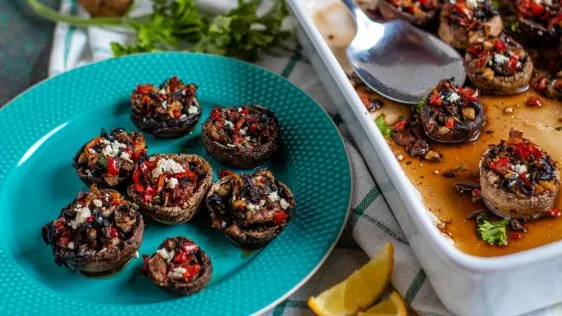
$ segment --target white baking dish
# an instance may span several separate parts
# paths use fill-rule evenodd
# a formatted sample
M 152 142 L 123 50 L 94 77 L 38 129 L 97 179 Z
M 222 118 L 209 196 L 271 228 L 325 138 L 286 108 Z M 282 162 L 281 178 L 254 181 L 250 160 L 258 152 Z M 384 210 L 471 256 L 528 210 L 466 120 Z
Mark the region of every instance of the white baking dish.
M 562 253 L 562 242 L 557 242 L 511 255 L 489 258 L 478 257 L 466 254 L 457 249 L 435 226 L 431 216 L 424 206 L 420 196 L 408 179 L 350 83 L 344 70 L 313 22 L 313 13 L 322 6 L 328 5 L 339 0 L 287 0 L 290 9 L 299 22 L 297 34 L 299 40 L 328 93 L 338 108 L 340 116 L 347 124 L 359 149 L 376 179 L 426 273 L 431 284 L 444 304 L 451 312 L 461 315 L 516 315 L 551 305 L 562 301 Z M 348 26 L 337 25 L 332 29 L 337 32 L 339 28 Z

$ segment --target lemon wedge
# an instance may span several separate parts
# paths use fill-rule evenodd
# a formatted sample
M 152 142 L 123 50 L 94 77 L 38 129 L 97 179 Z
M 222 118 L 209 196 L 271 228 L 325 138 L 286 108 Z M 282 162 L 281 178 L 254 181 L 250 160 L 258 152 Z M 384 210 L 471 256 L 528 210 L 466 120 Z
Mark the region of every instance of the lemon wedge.
M 365 265 L 353 273 L 345 280 L 326 290 L 317 296 L 309 298 L 308 305 L 315 314 L 323 316 L 355 315 L 359 310 L 363 310 L 372 305 L 375 301 L 379 299 L 389 284 L 394 264 L 394 249 L 392 243 L 387 243 L 383 249 Z
M 407 316 L 407 312 L 405 304 L 400 295 L 395 291 L 393 291 L 389 298 L 380 302 L 367 310 L 367 311 L 358 313 L 358 316 Z

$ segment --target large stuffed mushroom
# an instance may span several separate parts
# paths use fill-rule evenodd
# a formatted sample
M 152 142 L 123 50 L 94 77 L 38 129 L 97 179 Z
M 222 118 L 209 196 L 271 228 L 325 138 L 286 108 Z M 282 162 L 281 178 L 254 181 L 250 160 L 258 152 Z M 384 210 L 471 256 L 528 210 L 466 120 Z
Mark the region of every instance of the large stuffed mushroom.
M 457 86 L 450 80 L 444 80 L 439 83 L 423 101 L 423 105 L 420 110 L 420 120 L 427 136 L 436 141 L 444 143 L 456 143 L 472 141 L 477 139 L 486 121 L 484 114 L 484 110 L 478 99 L 478 91 L 472 88 Z
M 560 177 L 556 162 L 538 146 L 524 137 L 520 131 L 511 130 L 508 141 L 502 141 L 497 145 L 493 145 L 484 153 L 480 163 L 480 176 L 481 192 L 484 203 L 491 211 L 502 217 L 525 218 L 536 218 L 548 213 L 554 206 L 559 191 Z
M 440 26 L 438 32 L 441 39 L 446 43 L 459 50 L 464 50 L 468 47 L 470 42 L 475 41 L 479 38 L 490 36 L 497 36 L 503 31 L 503 23 L 501 17 L 497 11 L 492 5 L 492 1 L 488 0 L 458 0 L 448 2 L 444 5 L 440 15 Z
M 196 214 L 203 199 L 213 180 L 213 172 L 209 163 L 199 156 L 187 154 L 158 154 L 152 156 L 138 165 L 133 174 L 133 183 L 127 188 L 127 193 L 130 199 L 139 206 L 142 213 L 151 217 L 155 220 L 169 225 L 187 222 Z
M 108 133 L 102 128 L 100 136 L 96 137 L 81 147 L 74 157 L 73 161 L 73 165 L 76 170 L 77 174 L 84 183 L 88 185 L 95 185 L 100 188 L 113 188 L 120 189 L 127 185 L 131 178 L 136 162 L 146 157 L 147 148 L 145 140 L 142 134 L 138 132 L 133 132 L 129 133 L 125 130 L 121 128 L 117 128 Z
M 44 242 L 52 247 L 52 251 L 57 264 L 62 265 L 86 275 L 96 276 L 109 274 L 119 270 L 135 256 L 142 240 L 144 229 L 143 218 L 134 204 L 127 201 L 119 192 L 109 189 L 97 189 L 94 185 L 89 192 L 79 194 L 78 198 L 63 209 L 57 219 L 43 226 L 42 235 Z
M 202 134 L 202 141 L 208 153 L 221 163 L 234 168 L 242 168 L 246 169 L 256 167 L 272 156 L 277 149 L 280 128 L 278 120 L 274 113 L 265 107 L 257 105 L 245 105 L 243 106 L 223 108 L 218 107 L 212 110 L 210 116 L 203 125 Z
M 415 25 L 422 26 L 428 24 L 435 16 L 441 5 L 440 0 L 382 0 L 378 2 L 378 9 L 383 17 L 388 20 L 399 19 L 405 20 Z
M 183 237 L 175 237 L 164 240 L 156 251 L 152 256 L 142 255 L 145 262 L 141 272 L 149 278 L 159 287 L 168 292 L 179 295 L 190 295 L 200 291 L 207 285 L 213 273 L 213 269 L 210 257 L 191 240 Z
M 264 246 L 274 239 L 287 226 L 293 215 L 296 205 L 294 197 L 288 186 L 277 180 L 269 170 L 261 169 L 253 174 L 231 174 L 224 176 L 210 188 L 206 198 L 206 205 L 212 221 L 212 227 L 223 231 L 228 238 L 240 247 L 252 249 Z
M 157 137 L 168 138 L 178 137 L 186 134 L 192 131 L 198 123 L 202 113 L 201 107 L 196 97 L 197 86 L 194 84 L 185 84 L 176 77 L 172 78 L 164 82 L 160 87 L 156 87 L 151 84 L 139 85 L 133 92 L 131 96 L 132 111 L 131 116 L 133 123 L 141 130 L 145 132 L 150 133 Z
M 517 20 L 517 31 L 522 35 L 524 42 L 532 46 L 543 47 L 555 47 L 559 39 L 562 28 L 562 5 L 560 0 L 515 0 L 515 9 Z
M 465 66 L 468 75 L 473 84 L 481 90 L 489 94 L 508 95 L 518 93 L 527 89 L 533 73 L 533 63 L 529 55 L 523 47 L 503 32 L 500 36 L 488 38 L 470 45 L 465 56 Z

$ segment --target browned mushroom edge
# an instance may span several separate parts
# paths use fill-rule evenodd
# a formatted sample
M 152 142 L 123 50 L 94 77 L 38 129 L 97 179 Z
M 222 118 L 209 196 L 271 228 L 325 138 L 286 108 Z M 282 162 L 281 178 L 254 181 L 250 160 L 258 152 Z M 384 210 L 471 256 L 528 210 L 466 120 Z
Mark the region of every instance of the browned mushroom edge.
M 223 231 L 229 239 L 243 248 L 256 248 L 263 247 L 275 238 L 288 224 L 294 214 L 296 203 L 293 195 L 288 186 L 276 179 L 270 171 L 264 168 L 252 174 L 232 174 L 225 177 L 213 184 L 206 197 L 206 204 L 212 223 L 212 227 Z
M 491 37 L 477 43 L 471 44 L 468 48 L 465 57 L 465 66 L 469 77 L 474 85 L 484 92 L 491 94 L 504 95 L 508 95 L 518 93 L 527 88 L 531 79 L 533 71 L 533 64 L 531 58 L 522 46 L 506 34 L 502 33 L 499 37 Z
M 107 188 L 124 189 L 130 180 L 136 162 L 146 157 L 147 149 L 146 143 L 142 134 L 138 132 L 127 133 L 123 128 L 115 128 L 109 133 L 102 129 L 100 135 L 83 145 L 73 158 L 73 166 L 76 170 L 77 174 L 84 183 L 88 185 L 95 185 L 100 188 Z
M 131 98 L 131 103 L 132 107 L 131 118 L 134 124 L 141 130 L 145 132 L 150 133 L 157 137 L 168 138 L 178 137 L 186 134 L 192 131 L 198 123 L 202 113 L 201 107 L 196 97 L 197 86 L 194 84 L 185 84 L 176 77 L 172 78 L 164 82 L 159 88 L 155 87 L 151 84 L 139 85 L 133 92 Z
M 480 1 L 473 0 L 471 1 L 458 0 L 453 3 L 448 2 L 444 5 L 440 15 L 440 24 L 438 34 L 444 42 L 459 50 L 464 50 L 469 46 L 469 42 L 473 41 L 480 37 L 493 36 L 497 36 L 503 31 L 503 23 L 498 11 L 494 8 L 490 0 Z
M 502 141 L 497 145 L 493 145 L 484 153 L 480 163 L 480 176 L 481 192 L 484 203 L 491 211 L 502 217 L 525 218 L 537 218 L 549 212 L 554 205 L 559 190 L 560 180 L 556 162 L 537 145 L 524 138 L 522 132 L 511 130 L 508 141 Z
M 191 295 L 202 290 L 209 282 L 213 273 L 213 269 L 210 257 L 191 240 L 183 237 L 175 237 L 164 240 L 152 256 L 143 255 L 144 265 L 140 272 L 149 278 L 159 287 L 168 292 L 179 295 Z
M 558 0 L 550 1 L 550 3 L 530 0 L 517 0 L 514 6 L 515 9 L 516 21 L 514 28 L 520 36 L 523 41 L 528 45 L 536 47 L 556 47 L 558 40 L 562 30 L 562 16 L 561 5 Z
M 430 0 L 426 1 L 414 0 L 405 1 L 401 0 L 384 0 L 378 2 L 378 8 L 382 16 L 387 20 L 400 19 L 405 20 L 412 24 L 420 26 L 428 24 L 435 16 L 440 7 L 440 1 L 436 0 Z
M 478 91 L 471 88 L 465 88 L 456 85 L 450 80 L 443 80 L 436 86 L 426 98 L 423 106 L 420 111 L 420 118 L 426 135 L 433 140 L 444 143 L 456 143 L 472 141 L 477 139 L 486 121 L 483 108 L 478 99 Z
M 73 270 L 92 276 L 110 274 L 120 269 L 136 255 L 142 240 L 144 229 L 143 217 L 137 211 L 136 205 L 125 200 L 119 192 L 109 189 L 98 189 L 94 185 L 88 193 L 80 193 L 76 199 L 62 210 L 57 219 L 43 226 L 42 235 L 44 242 L 51 247 L 57 265 L 64 265 Z
M 138 164 L 133 175 L 133 182 L 126 191 L 130 199 L 140 207 L 140 211 L 157 221 L 168 224 L 176 224 L 189 221 L 197 212 L 201 203 L 213 180 L 213 172 L 209 163 L 199 156 L 187 154 L 157 154 Z
M 257 105 L 245 105 L 243 106 L 222 108 L 218 107 L 212 110 L 210 116 L 203 125 L 202 134 L 202 141 L 208 153 L 221 163 L 234 168 L 241 168 L 246 169 L 255 167 L 266 160 L 277 150 L 279 134 L 279 123 L 277 118 L 274 113 L 265 107 Z

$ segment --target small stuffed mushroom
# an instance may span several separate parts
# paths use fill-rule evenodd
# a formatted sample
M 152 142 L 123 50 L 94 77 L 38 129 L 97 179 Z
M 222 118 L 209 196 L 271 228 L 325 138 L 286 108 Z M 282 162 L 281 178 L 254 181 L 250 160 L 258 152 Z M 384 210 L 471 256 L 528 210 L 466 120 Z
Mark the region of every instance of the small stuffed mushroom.
M 277 180 L 268 169 L 263 168 L 252 174 L 230 174 L 222 177 L 219 181 L 213 184 L 206 197 L 206 206 L 212 221 L 212 227 L 223 231 L 227 237 L 236 244 L 243 248 L 252 249 L 263 247 L 278 236 L 281 231 L 287 226 L 294 213 L 296 202 L 291 190 L 283 183 Z
M 523 47 L 506 34 L 502 33 L 499 37 L 492 38 L 488 38 L 480 42 L 470 45 L 465 56 L 465 68 L 470 79 L 474 85 L 484 92 L 491 94 L 504 95 L 516 94 L 527 89 L 533 73 L 533 64 L 531 58 Z
M 522 35 L 524 42 L 528 45 L 539 47 L 555 47 L 560 35 L 559 33 L 562 28 L 562 19 L 561 2 L 558 0 L 517 0 L 515 6 L 517 21 L 517 32 Z
M 536 76 L 533 80 L 531 85 L 536 91 L 545 96 L 549 98 L 555 99 L 562 100 L 562 69 L 558 74 L 554 75 L 543 73 Z
M 109 188 L 124 189 L 130 180 L 135 166 L 136 162 L 146 157 L 147 147 L 145 140 L 142 134 L 138 132 L 133 132 L 129 133 L 122 128 L 117 128 L 108 133 L 102 128 L 100 136 L 96 137 L 81 147 L 73 159 L 73 165 L 76 170 L 77 174 L 84 183 L 88 185 L 95 185 L 100 188 Z
M 274 113 L 267 108 L 257 105 L 243 105 L 245 106 L 222 108 L 218 107 L 212 110 L 210 116 L 203 125 L 202 136 L 202 141 L 208 153 L 221 163 L 234 168 L 242 168 L 246 169 L 255 167 L 265 161 L 277 150 L 279 134 L 279 123 Z
M 139 85 L 133 92 L 131 98 L 132 111 L 131 116 L 133 123 L 141 130 L 152 134 L 157 137 L 168 138 L 178 137 L 186 134 L 192 131 L 198 123 L 202 113 L 201 107 L 196 97 L 197 86 L 194 84 L 185 84 L 176 77 L 173 77 L 162 84 L 159 88 L 155 87 L 151 84 Z
M 378 9 L 383 17 L 388 20 L 400 19 L 405 20 L 412 24 L 420 26 L 428 24 L 435 16 L 441 5 L 439 0 L 382 0 L 378 2 Z
M 90 192 L 79 194 L 77 199 L 64 208 L 57 219 L 43 226 L 42 231 L 42 236 L 45 243 L 51 246 L 55 261 L 59 265 L 64 265 L 83 274 L 93 276 L 110 274 L 119 270 L 135 256 L 142 240 L 144 229 L 143 217 L 137 210 L 137 206 L 126 200 L 119 192 L 109 189 L 98 189 L 92 185 Z
M 483 108 L 478 99 L 478 91 L 471 88 L 465 88 L 455 85 L 451 80 L 442 80 L 424 100 L 423 106 L 420 110 L 420 120 L 427 136 L 433 140 L 444 143 L 457 143 L 473 141 L 477 139 L 486 121 Z
M 209 282 L 213 273 L 213 269 L 210 257 L 191 240 L 183 237 L 176 237 L 165 239 L 152 256 L 143 255 L 144 265 L 140 272 L 149 278 L 159 287 L 170 293 L 181 295 L 191 295 L 202 290 Z
M 196 214 L 205 195 L 212 183 L 213 177 L 213 172 L 209 163 L 199 156 L 187 154 L 158 154 L 152 156 L 138 165 L 133 174 L 133 182 L 126 191 L 130 199 L 139 206 L 142 213 L 151 217 L 156 221 L 172 225 L 187 222 Z
M 503 24 L 502 19 L 490 0 L 457 0 L 448 2 L 444 5 L 440 15 L 440 25 L 438 34 L 444 42 L 459 50 L 465 50 L 471 41 L 475 41 L 478 37 L 497 36 L 503 31 Z
M 481 192 L 484 203 L 492 211 L 501 217 L 528 218 L 537 218 L 548 212 L 555 205 L 555 201 L 559 191 L 560 181 L 559 172 L 555 161 L 537 145 L 524 138 L 522 132 L 511 130 L 508 141 L 502 141 L 497 145 L 493 145 L 484 153 L 480 163 L 480 176 Z

